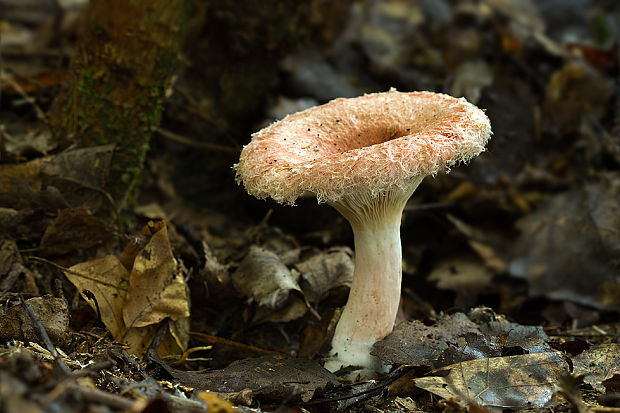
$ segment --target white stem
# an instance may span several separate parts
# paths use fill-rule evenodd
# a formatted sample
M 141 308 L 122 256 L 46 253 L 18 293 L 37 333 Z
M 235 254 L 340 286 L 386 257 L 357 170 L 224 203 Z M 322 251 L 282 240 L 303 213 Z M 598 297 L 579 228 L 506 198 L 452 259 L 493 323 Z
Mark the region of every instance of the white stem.
M 402 254 L 400 238 L 400 215 L 402 208 L 397 213 L 386 216 L 381 220 L 353 226 L 355 242 L 355 265 L 354 276 L 347 304 L 337 325 L 332 343 L 331 360 L 324 365 L 328 370 L 335 371 L 344 366 L 361 366 L 377 371 L 382 371 L 381 361 L 370 355 L 371 348 L 375 342 L 382 339 L 392 331 L 399 305 L 402 273 Z

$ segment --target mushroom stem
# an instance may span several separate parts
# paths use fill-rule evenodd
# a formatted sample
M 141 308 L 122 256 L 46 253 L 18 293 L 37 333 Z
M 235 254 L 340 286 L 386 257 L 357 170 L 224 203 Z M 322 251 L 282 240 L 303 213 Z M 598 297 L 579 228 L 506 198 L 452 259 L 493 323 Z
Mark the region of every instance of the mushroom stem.
M 391 332 L 394 326 L 400 300 L 402 273 L 402 252 L 400 236 L 400 227 L 402 212 L 407 200 L 422 179 L 416 179 L 407 190 L 398 190 L 378 196 L 370 205 L 366 202 L 363 207 L 351 208 L 349 203 L 332 204 L 350 221 L 354 233 L 355 257 L 354 276 L 347 303 L 337 324 L 332 342 L 331 359 L 324 365 L 329 371 L 336 371 L 345 366 L 360 366 L 380 373 L 384 368 L 380 360 L 370 354 L 373 345 Z

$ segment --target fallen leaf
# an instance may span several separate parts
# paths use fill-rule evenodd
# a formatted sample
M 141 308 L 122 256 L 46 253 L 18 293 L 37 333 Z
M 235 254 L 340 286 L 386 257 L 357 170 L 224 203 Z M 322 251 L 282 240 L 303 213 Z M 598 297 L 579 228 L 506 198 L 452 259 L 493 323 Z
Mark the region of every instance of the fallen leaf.
M 250 303 L 256 303 L 258 307 L 253 319 L 254 323 L 268 320 L 286 322 L 303 316 L 306 312 L 307 308 L 302 290 L 298 284 L 299 273 L 295 270 L 289 270 L 287 266 L 283 264 L 278 255 L 268 250 L 253 245 L 237 269 L 232 275 L 232 281 L 235 288 L 240 294 L 248 299 Z
M 488 268 L 498 273 L 505 272 L 508 265 L 505 244 L 493 234 L 483 231 L 470 225 L 448 213 L 447 218 L 463 235 L 465 235 L 470 246 L 483 260 Z
M 547 342 L 548 338 L 540 326 L 525 326 L 509 322 L 502 317 L 497 315 L 485 307 L 479 307 L 471 310 L 469 317 L 462 313 L 441 316 L 434 325 L 428 326 L 416 320 L 398 325 L 392 333 L 373 346 L 372 354 L 378 357 L 386 364 L 407 365 L 414 366 L 423 365 L 438 368 L 446 365 L 469 360 L 524 353 L 552 352 Z
M 155 223 L 151 222 L 142 230 L 142 234 L 153 234 L 145 240 L 142 250 L 137 247 L 138 243 L 130 243 L 124 251 L 125 262 L 112 255 L 78 264 L 65 271 L 65 275 L 78 289 L 83 297 L 95 311 L 100 312 L 102 321 L 117 341 L 127 344 L 132 354 L 143 354 L 157 331 L 155 325 L 165 318 L 169 318 L 168 331 L 160 347 L 161 355 L 177 354 L 186 348 L 189 338 L 189 299 L 184 277 L 172 254 L 167 236 L 166 226 L 164 222 Z M 133 266 L 127 269 L 128 256 L 134 258 Z
M 77 207 L 60 210 L 55 220 L 47 227 L 40 242 L 40 254 L 46 256 L 54 256 L 67 254 L 73 251 L 77 250 L 90 248 L 102 245 L 111 240 L 113 235 L 110 229 L 99 219 L 91 215 L 85 207 Z
M 439 355 L 448 348 L 462 348 L 466 346 L 465 333 L 479 333 L 478 326 L 468 319 L 466 315 L 462 313 L 443 316 L 433 326 L 427 326 L 417 320 L 400 324 L 384 339 L 374 344 L 371 353 L 381 359 L 385 364 L 410 365 L 420 365 L 433 366 Z
M 17 239 L 40 240 L 41 235 L 51 220 L 49 216 L 62 209 L 81 206 L 94 212 L 100 205 L 104 197 L 103 188 L 109 173 L 110 163 L 113 151 L 113 144 L 95 147 L 76 149 L 18 164 L 0 164 L 0 203 L 3 207 L 0 214 L 1 230 Z
M 561 136 L 579 131 L 582 121 L 587 117 L 601 117 L 604 113 L 612 93 L 608 80 L 598 71 L 594 69 L 582 60 L 574 59 L 568 59 L 564 65 L 550 76 L 545 92 L 544 114 L 545 126 L 554 134 Z
M 64 299 L 54 297 L 50 295 L 31 298 L 25 301 L 25 302 L 46 331 L 49 337 L 56 345 L 64 342 L 69 326 L 69 314 L 67 304 Z M 23 340 L 43 343 L 38 329 L 26 311 L 20 304 L 16 304 L 8 309 L 0 318 L 0 336 L 5 340 Z
M 583 188 L 555 195 L 531 214 L 516 223 L 522 234 L 515 247 L 514 257 L 508 269 L 512 275 L 527 278 L 530 285 L 530 293 L 534 296 L 542 295 L 555 300 L 567 300 L 598 308 L 619 309 L 620 305 L 620 232 L 614 229 L 620 228 L 620 207 L 617 202 L 620 197 L 620 174 L 613 173 L 596 183 L 589 184 Z
M 428 280 L 436 282 L 437 288 L 445 290 L 456 291 L 468 290 L 469 291 L 479 291 L 488 286 L 494 276 L 488 269 L 488 268 L 477 260 L 466 257 L 456 258 L 449 258 L 438 263 L 428 277 Z
M 166 370 L 182 383 L 193 388 L 221 393 L 237 393 L 246 390 L 250 390 L 250 395 L 264 400 L 279 401 L 283 400 L 308 402 L 314 396 L 316 392 L 339 386 L 337 377 L 314 361 L 305 359 L 285 358 L 285 359 L 272 355 L 235 361 L 224 369 L 206 372 L 189 372 L 176 370 L 166 366 Z
M 197 398 L 205 403 L 209 413 L 234 413 L 239 412 L 230 401 L 220 398 L 216 393 L 205 391 L 197 392 Z
M 324 252 L 321 252 L 295 265 L 295 267 L 301 274 L 301 278 L 300 285 L 305 295 L 310 303 L 318 303 L 327 296 L 330 291 L 341 286 L 350 287 L 353 277 L 354 264 L 352 259 L 353 253 L 351 249 L 347 247 L 334 247 Z
M 560 353 L 556 352 L 539 353 L 502 357 L 487 358 L 466 361 L 447 366 L 432 373 L 442 375 L 415 379 L 415 384 L 419 387 L 445 398 L 452 398 L 465 408 L 475 404 L 485 407 L 509 408 L 513 409 L 539 407 L 544 407 L 550 402 L 558 384 L 560 377 L 568 373 L 568 365 Z
M 491 69 L 484 60 L 480 59 L 475 60 L 467 61 L 462 63 L 456 68 L 450 94 L 456 97 L 465 97 L 470 103 L 477 104 L 480 98 L 482 89 L 493 83 L 493 73 Z
M 620 373 L 620 344 L 616 343 L 594 345 L 589 349 L 584 351 L 572 359 L 573 365 L 574 373 L 584 375 L 583 381 L 588 384 L 598 391 L 605 392 L 605 387 L 603 382 Z
M 169 242 L 166 226 L 162 221 L 159 229 L 152 235 L 149 241 L 135 259 L 129 278 L 129 287 L 123 309 L 123 317 L 125 324 L 129 327 L 141 327 L 158 323 L 166 318 L 178 320 L 189 316 L 188 291 L 183 275 L 172 253 Z
M 122 314 L 122 309 L 129 286 L 129 272 L 113 254 L 104 257 L 75 265 L 64 271 L 65 275 L 69 280 L 80 292 L 85 301 L 96 311 L 100 312 L 101 320 L 116 340 L 121 340 L 126 329 Z M 96 301 L 93 300 L 91 294 L 94 295 Z

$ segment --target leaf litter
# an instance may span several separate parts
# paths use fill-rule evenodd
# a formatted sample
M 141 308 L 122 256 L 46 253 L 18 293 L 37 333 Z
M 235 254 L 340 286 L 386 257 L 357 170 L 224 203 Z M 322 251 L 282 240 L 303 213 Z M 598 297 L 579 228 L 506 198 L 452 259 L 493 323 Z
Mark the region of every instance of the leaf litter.
M 607 0 L 438 2 L 419 1 L 339 2 L 338 13 L 327 13 L 343 29 L 268 64 L 278 73 L 260 79 L 270 90 L 247 121 L 225 119 L 227 100 L 212 97 L 236 85 L 229 66 L 204 49 L 204 42 L 218 44 L 232 21 L 227 13 L 194 13 L 193 30 L 213 18 L 218 28 L 216 42 L 206 31 L 191 40 L 185 55 L 191 64 L 182 68 L 165 104 L 164 129 L 238 147 L 245 143 L 263 112 L 267 124 L 287 111 L 340 97 L 387 89 L 440 91 L 465 96 L 487 110 L 495 133 L 488 152 L 469 166 L 421 185 L 403 219 L 403 248 L 407 257 L 399 327 L 373 350 L 393 370 L 384 376 L 347 383 L 320 367 L 352 277 L 354 254 L 346 224 L 302 199 L 296 212 L 249 200 L 233 185 L 230 170 L 236 153 L 207 153 L 160 135 L 153 140 L 138 201 L 110 221 L 100 220 L 98 210 L 116 207 L 104 190 L 114 152 L 112 147 L 67 148 L 48 131 L 44 113 L 64 77 L 84 1 L 61 2 L 54 8 L 37 0 L 9 1 L 0 25 L 2 61 L 0 72 L 0 225 L 0 408 L 9 412 L 62 410 L 189 411 L 259 411 L 411 411 L 573 408 L 580 411 L 618 404 L 618 294 L 620 259 L 618 199 L 620 152 L 618 97 L 618 9 Z M 203 84 L 198 56 L 209 56 L 209 71 L 222 70 L 215 85 Z M 243 41 L 233 41 L 227 55 L 248 46 L 251 32 L 244 32 Z M 147 351 L 157 339 L 159 355 Z M 272 37 L 263 44 L 278 45 Z M 247 95 L 232 100 L 245 103 Z

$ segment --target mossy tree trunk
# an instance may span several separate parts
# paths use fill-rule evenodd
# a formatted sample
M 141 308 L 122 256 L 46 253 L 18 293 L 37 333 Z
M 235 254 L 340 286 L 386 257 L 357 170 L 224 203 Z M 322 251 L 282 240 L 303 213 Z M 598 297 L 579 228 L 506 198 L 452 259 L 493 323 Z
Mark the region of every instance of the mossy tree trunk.
M 57 139 L 83 147 L 114 143 L 116 147 L 106 191 L 112 195 L 118 207 L 122 206 L 139 176 L 152 133 L 159 123 L 165 91 L 176 68 L 183 32 L 189 12 L 190 0 L 91 0 L 87 9 L 83 33 L 78 43 L 64 87 L 54 102 L 49 114 L 53 133 Z

